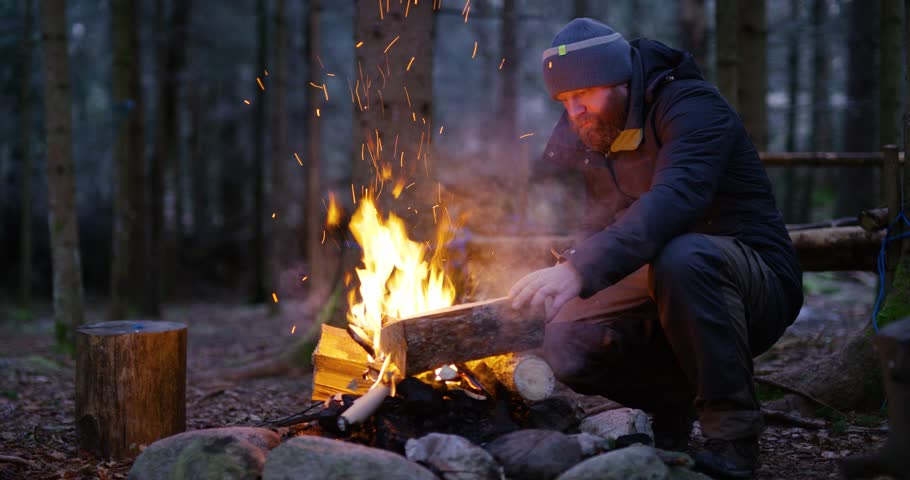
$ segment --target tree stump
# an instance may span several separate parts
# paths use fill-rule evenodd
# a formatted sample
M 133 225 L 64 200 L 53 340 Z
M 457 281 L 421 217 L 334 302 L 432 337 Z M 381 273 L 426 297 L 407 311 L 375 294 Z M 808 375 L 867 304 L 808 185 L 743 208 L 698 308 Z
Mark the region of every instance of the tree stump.
M 79 447 L 104 459 L 122 459 L 136 456 L 140 451 L 140 446 L 185 430 L 186 354 L 187 331 L 185 324 L 159 321 L 113 321 L 84 325 L 78 328 L 76 338 L 76 430 Z
M 878 451 L 870 455 L 849 457 L 841 462 L 842 471 L 847 478 L 869 477 L 878 474 L 890 475 L 899 479 L 910 478 L 910 405 L 910 318 L 893 323 L 882 329 L 873 339 L 880 358 L 888 402 L 889 434 L 885 445 Z

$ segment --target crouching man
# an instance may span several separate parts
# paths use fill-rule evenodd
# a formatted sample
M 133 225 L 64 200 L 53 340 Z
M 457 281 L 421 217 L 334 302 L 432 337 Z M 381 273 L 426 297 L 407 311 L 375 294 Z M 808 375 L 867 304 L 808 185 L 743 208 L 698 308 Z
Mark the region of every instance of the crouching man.
M 545 161 L 560 168 L 580 170 L 585 178 L 585 217 L 574 246 L 563 253 L 558 265 L 530 273 L 515 284 L 510 293 L 515 308 L 545 308 L 548 316 L 543 353 L 559 379 L 578 392 L 603 395 L 625 404 L 652 412 L 657 447 L 685 450 L 696 414 L 706 439 L 705 450 L 696 454 L 697 468 L 709 474 L 747 478 L 759 467 L 758 442 L 763 426 L 753 381 L 753 358 L 768 349 L 794 320 L 803 302 L 800 267 L 760 159 L 739 118 L 715 87 L 704 80 L 691 55 L 645 38 L 630 42 L 606 25 L 589 19 L 574 19 L 559 32 L 542 58 L 543 77 L 550 95 L 566 108 L 545 149 Z

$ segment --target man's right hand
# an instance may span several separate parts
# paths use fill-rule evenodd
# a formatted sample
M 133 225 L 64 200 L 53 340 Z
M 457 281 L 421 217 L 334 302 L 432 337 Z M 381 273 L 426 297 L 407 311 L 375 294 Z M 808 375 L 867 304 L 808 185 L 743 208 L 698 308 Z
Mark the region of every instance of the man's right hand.
M 528 305 L 533 309 L 543 309 L 548 322 L 553 319 L 565 303 L 579 295 L 582 287 L 582 277 L 568 261 L 553 266 L 532 272 L 522 278 L 511 288 L 509 295 L 514 309 L 520 309 Z

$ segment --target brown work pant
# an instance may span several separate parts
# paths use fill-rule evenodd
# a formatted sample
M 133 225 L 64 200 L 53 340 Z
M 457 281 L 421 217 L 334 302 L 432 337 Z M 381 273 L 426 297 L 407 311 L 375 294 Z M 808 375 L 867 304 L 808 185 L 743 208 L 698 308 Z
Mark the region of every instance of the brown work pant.
M 576 299 L 566 304 L 546 329 L 543 353 L 559 380 L 581 393 L 603 395 L 626 405 L 651 411 L 696 406 L 704 433 L 707 438 L 736 439 L 760 434 L 763 425 L 753 382 L 753 357 L 767 350 L 793 321 L 779 280 L 754 250 L 734 238 L 685 233 L 671 241 L 653 262 L 588 299 Z

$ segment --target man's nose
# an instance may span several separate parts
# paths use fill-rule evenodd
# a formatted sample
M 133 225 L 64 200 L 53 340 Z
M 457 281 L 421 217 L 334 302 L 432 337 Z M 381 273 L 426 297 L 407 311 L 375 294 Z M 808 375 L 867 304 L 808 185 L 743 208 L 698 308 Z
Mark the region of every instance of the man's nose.
M 573 118 L 577 117 L 582 114 L 586 111 L 582 103 L 573 99 L 571 99 L 566 102 L 566 108 L 569 116 Z

